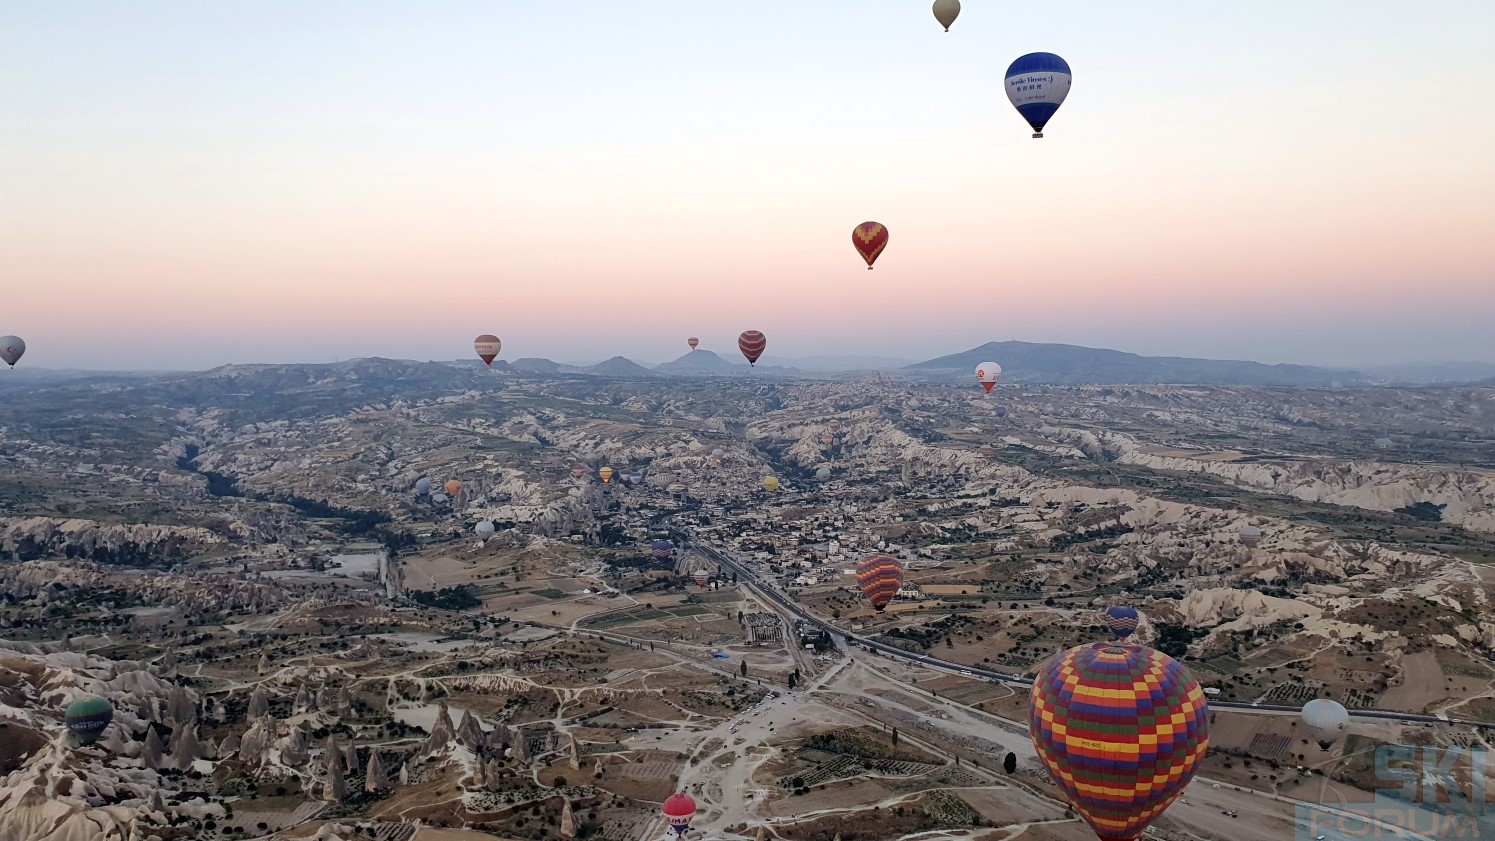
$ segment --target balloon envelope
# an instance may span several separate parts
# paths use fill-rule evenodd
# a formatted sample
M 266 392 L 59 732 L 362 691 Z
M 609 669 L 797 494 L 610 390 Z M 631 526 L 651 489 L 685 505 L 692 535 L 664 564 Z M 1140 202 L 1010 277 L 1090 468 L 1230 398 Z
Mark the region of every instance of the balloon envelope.
M 1171 657 L 1144 646 L 1109 643 L 1080 645 L 1052 658 L 1035 677 L 1031 698 L 1030 736 L 1041 759 L 1073 807 L 1103 841 L 1133 841 L 1183 792 L 1202 762 L 1208 746 L 1209 709 L 1203 692 L 1191 674 Z
M 650 546 L 651 554 L 657 559 L 664 560 L 672 556 L 674 547 L 670 541 L 660 539 L 652 542 Z
M 688 344 L 691 350 L 695 350 L 699 344 L 699 339 L 693 336 L 688 338 Z
M 77 699 L 69 704 L 64 713 L 64 720 L 67 728 L 80 745 L 94 744 L 112 720 L 113 712 L 112 705 L 105 699 L 94 696 Z
M 816 478 L 821 481 L 827 481 L 831 476 L 831 469 L 824 467 L 820 467 L 816 473 Z
M 1323 750 L 1327 750 L 1344 735 L 1345 728 L 1349 721 L 1349 714 L 1345 707 L 1336 701 L 1321 698 L 1312 700 L 1305 704 L 1301 712 L 1301 718 L 1315 740 Z
M 488 536 L 495 533 L 495 524 L 490 521 L 481 521 L 475 525 L 475 533 L 480 536 Z
M 1241 543 L 1252 547 L 1261 541 L 1263 534 L 1261 529 L 1253 526 L 1242 526 L 1239 531 L 1239 538 Z
M 689 828 L 690 823 L 696 812 L 696 803 L 688 794 L 678 793 L 671 796 L 664 801 L 661 811 L 672 831 L 679 835 L 684 835 Z
M 431 501 L 437 503 L 443 503 L 448 501 L 448 496 L 444 493 L 438 492 L 431 495 Z
M 750 366 L 754 365 L 766 348 L 766 338 L 763 333 L 755 330 L 748 330 L 739 335 L 738 345 L 741 353 L 750 362 Z
M 996 417 L 1000 418 L 1004 418 L 1007 414 L 1007 408 L 1003 406 L 998 406 L 994 411 Z
M 484 334 L 477 337 L 474 341 L 474 350 L 486 365 L 490 365 L 500 352 L 501 348 L 501 342 L 499 338 L 491 334 Z
M 614 473 L 613 468 L 605 466 L 599 470 L 599 476 L 602 480 L 604 484 L 610 483 L 610 481 Z
M 983 387 L 986 393 L 990 393 L 993 387 L 1000 379 L 1002 372 L 1001 366 L 994 362 L 984 362 L 976 367 L 975 373 L 976 377 Z
M 833 434 L 839 431 L 842 427 L 842 423 L 838 419 L 834 419 L 829 422 L 829 427 Z
M 780 486 L 780 484 L 776 477 L 770 476 L 763 479 L 763 485 L 765 489 L 771 492 L 777 491 Z
M 637 484 L 643 481 L 643 474 L 638 471 L 633 471 L 628 476 L 628 481 L 632 484 Z
M 947 32 L 958 16 L 961 8 L 959 0 L 934 0 L 932 11 L 937 21 Z
M 874 263 L 888 244 L 889 236 L 887 228 L 879 223 L 870 221 L 862 223 L 854 228 L 852 235 L 852 241 L 854 246 L 866 263 L 869 270 L 873 268 Z
M 1124 640 L 1135 631 L 1139 623 L 1139 615 L 1134 608 L 1122 605 L 1111 606 L 1106 612 L 1105 619 L 1106 625 L 1118 639 Z
M 699 569 L 694 574 L 694 579 L 699 586 L 704 589 L 709 580 L 710 575 L 708 571 L 703 569 Z
M 1005 79 L 1007 96 L 1012 104 L 1033 129 L 1035 138 L 1042 137 L 1043 129 L 1067 96 L 1071 85 L 1071 71 L 1066 62 L 1058 56 L 1050 53 L 1030 53 L 1015 60 L 1008 68 Z
M 444 486 L 446 493 L 450 496 L 454 497 L 458 495 L 462 488 L 462 483 L 457 480 L 453 479 L 447 481 Z
M 2 336 L 0 340 L 0 358 L 12 368 L 25 352 L 27 344 L 18 336 Z
M 575 465 L 572 469 L 572 474 L 574 478 L 580 478 L 586 473 L 586 468 L 581 465 Z
M 895 558 L 889 555 L 879 553 L 864 558 L 858 564 L 856 575 L 857 585 L 878 612 L 882 611 L 895 597 L 904 579 L 904 570 L 902 564 Z
M 419 493 L 430 493 L 432 486 L 431 479 L 422 477 L 415 484 L 415 490 Z

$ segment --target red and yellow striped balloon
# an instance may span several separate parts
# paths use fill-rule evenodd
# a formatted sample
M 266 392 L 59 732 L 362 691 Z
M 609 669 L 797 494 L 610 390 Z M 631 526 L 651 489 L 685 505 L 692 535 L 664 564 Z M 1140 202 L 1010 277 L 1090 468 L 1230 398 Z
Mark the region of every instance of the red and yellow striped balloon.
M 1182 793 L 1205 756 L 1208 744 L 1209 709 L 1204 694 L 1193 676 L 1173 658 L 1145 646 L 1116 643 L 1095 643 L 1075 647 L 1053 658 L 1034 679 L 1029 733 L 1038 754 L 1075 809 L 1103 841 L 1134 841 Z
M 856 577 L 858 586 L 877 611 L 881 612 L 895 597 L 904 579 L 904 569 L 898 560 L 887 554 L 874 554 L 861 560 L 858 565 Z
M 750 362 L 750 366 L 754 365 L 766 348 L 766 338 L 763 333 L 756 330 L 748 330 L 739 335 L 738 345 L 740 350 L 746 359 Z
M 856 226 L 853 231 L 852 239 L 853 245 L 866 262 L 868 270 L 872 270 L 873 264 L 888 244 L 889 236 L 887 228 L 880 223 L 869 221 Z

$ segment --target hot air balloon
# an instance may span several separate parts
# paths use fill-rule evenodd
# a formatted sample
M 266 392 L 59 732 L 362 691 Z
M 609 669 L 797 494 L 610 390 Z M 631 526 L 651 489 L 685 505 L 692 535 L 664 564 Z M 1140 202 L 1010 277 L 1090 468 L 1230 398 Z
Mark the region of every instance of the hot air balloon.
M 776 477 L 771 476 L 763 478 L 763 485 L 766 490 L 770 492 L 776 492 L 780 486 L 779 480 Z
M 866 262 L 868 270 L 872 270 L 874 263 L 888 244 L 889 234 L 887 228 L 880 223 L 869 221 L 856 226 L 853 231 L 852 240 L 855 248 Z
M 612 468 L 608 466 L 605 466 L 599 469 L 599 476 L 604 484 L 609 484 L 614 472 Z
M 674 547 L 670 541 L 662 539 L 656 539 L 650 543 L 650 553 L 655 559 L 662 560 L 667 560 L 673 555 Z
M 1001 366 L 994 362 L 984 362 L 976 367 L 975 375 L 988 395 L 1000 379 L 1002 372 Z
M 415 484 L 415 490 L 421 494 L 426 494 L 430 492 L 433 484 L 429 478 L 421 477 Z
M 698 569 L 693 576 L 695 581 L 701 589 L 705 589 L 710 577 L 710 575 L 708 571 L 704 569 Z
M 573 466 L 572 471 L 571 471 L 574 478 L 580 479 L 585 473 L 587 469 L 582 465 L 578 464 Z
M 442 492 L 437 492 L 431 495 L 431 501 L 434 503 L 444 503 L 448 501 L 448 496 Z
M 452 497 L 456 497 L 460 492 L 463 486 L 459 480 L 451 479 L 445 483 L 444 488 L 447 494 Z
M 999 418 L 1005 418 L 1007 414 L 1007 408 L 1004 406 L 997 406 L 994 411 L 995 416 Z
M 1050 53 L 1031 53 L 1020 57 L 1009 66 L 1005 80 L 1006 90 L 1009 100 L 1034 130 L 1033 138 L 1041 138 L 1044 127 L 1065 99 L 1071 87 L 1071 69 L 1061 57 Z
M 747 429 L 745 436 L 749 442 L 754 442 L 760 437 L 760 433 L 755 429 Z
M 816 472 L 816 478 L 820 481 L 826 481 L 830 479 L 832 474 L 831 470 L 825 467 L 821 467 Z
M 667 798 L 664 802 L 661 810 L 671 830 L 678 837 L 683 838 L 689 829 L 690 823 L 696 812 L 696 803 L 688 794 L 678 793 Z
M 481 521 L 476 524 L 474 529 L 477 536 L 482 537 L 488 537 L 495 533 L 495 524 L 490 521 Z
M 958 16 L 961 8 L 959 0 L 934 0 L 932 11 L 937 21 L 947 32 Z
M 1342 737 L 1349 720 L 1349 714 L 1344 706 L 1334 700 L 1318 698 L 1310 701 L 1302 707 L 1301 716 L 1302 720 L 1322 750 L 1327 751 Z
M 829 447 L 833 445 L 835 439 L 833 435 L 829 433 L 826 433 L 821 435 L 821 442 L 824 446 Z
M 828 424 L 832 433 L 838 433 L 842 427 L 842 423 L 837 419 L 833 419 Z
M 1139 616 L 1136 610 L 1130 606 L 1116 605 L 1107 609 L 1105 616 L 1105 624 L 1119 640 L 1124 640 L 1135 631 L 1139 623 Z
M 113 712 L 112 705 L 105 699 L 95 696 L 88 696 L 78 699 L 69 704 L 64 713 L 65 726 L 79 745 L 90 745 L 97 741 L 112 720 Z
M 980 446 L 980 451 L 983 456 L 989 458 L 993 454 L 994 450 L 990 444 L 984 444 Z
M 761 332 L 754 330 L 748 330 L 739 335 L 738 345 L 740 350 L 752 367 L 761 356 L 766 346 L 766 337 Z
M 1261 541 L 1263 534 L 1260 528 L 1248 525 L 1240 528 L 1239 533 L 1239 539 L 1242 544 L 1249 546 L 1255 546 Z
M 688 345 L 692 351 L 696 350 L 699 344 L 699 339 L 693 336 L 688 338 Z
M 882 612 L 896 595 L 904 579 L 904 570 L 902 564 L 890 555 L 878 553 L 864 558 L 858 563 L 856 578 L 858 587 L 869 600 L 877 612 Z
M 643 480 L 643 474 L 638 471 L 631 471 L 628 476 L 628 480 L 630 484 L 640 484 Z
M 725 455 L 724 450 L 720 448 L 717 448 L 712 450 L 711 456 L 717 464 L 721 463 Z
M 26 346 L 24 340 L 16 336 L 2 336 L 0 340 L 0 358 L 12 369 L 18 360 L 25 354 Z
M 1143 646 L 1114 643 L 1094 643 L 1074 647 L 1051 659 L 1034 679 L 1031 697 L 1030 737 L 1043 763 L 1076 811 L 1103 841 L 1133 841 L 1177 798 L 1192 779 L 1208 748 L 1209 709 L 1202 689 L 1186 669 L 1169 656 Z
M 490 334 L 484 334 L 477 337 L 474 341 L 474 350 L 482 361 L 487 365 L 491 366 L 492 361 L 497 357 L 501 349 L 501 342 L 499 338 Z

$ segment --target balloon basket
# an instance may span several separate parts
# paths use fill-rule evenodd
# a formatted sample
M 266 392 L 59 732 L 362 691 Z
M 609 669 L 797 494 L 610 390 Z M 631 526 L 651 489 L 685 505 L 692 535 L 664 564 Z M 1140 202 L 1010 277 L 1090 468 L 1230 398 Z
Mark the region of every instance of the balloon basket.
M 1041 139 L 1043 136 L 1042 132 L 1036 132 L 1031 136 L 1035 139 Z

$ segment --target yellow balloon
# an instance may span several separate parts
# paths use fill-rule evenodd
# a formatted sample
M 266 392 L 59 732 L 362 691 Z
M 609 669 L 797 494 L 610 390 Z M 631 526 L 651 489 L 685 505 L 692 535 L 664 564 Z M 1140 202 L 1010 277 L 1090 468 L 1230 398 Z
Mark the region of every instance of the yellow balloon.
M 605 484 L 609 483 L 614 471 L 609 467 L 602 467 L 599 471 L 599 476 Z
M 779 489 L 780 485 L 779 481 L 774 476 L 768 476 L 763 481 L 763 485 L 765 489 L 771 492 L 775 492 Z

